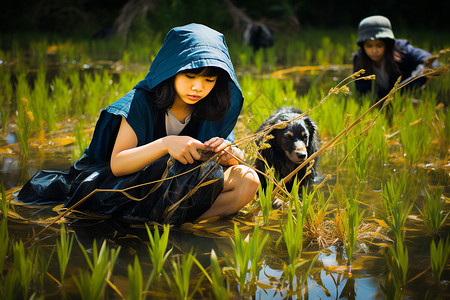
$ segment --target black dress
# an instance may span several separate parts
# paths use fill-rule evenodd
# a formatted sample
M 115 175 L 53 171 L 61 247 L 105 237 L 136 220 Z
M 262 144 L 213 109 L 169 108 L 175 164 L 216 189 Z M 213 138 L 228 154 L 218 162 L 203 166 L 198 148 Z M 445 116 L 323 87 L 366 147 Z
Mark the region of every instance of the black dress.
M 75 163 L 68 171 L 53 171 L 43 170 L 39 172 L 24 185 L 17 197 L 19 201 L 35 204 L 54 205 L 65 203 L 64 207 L 80 211 L 116 218 L 134 219 L 142 221 L 152 221 L 177 225 L 194 221 L 210 208 L 223 188 L 223 170 L 221 166 L 213 162 L 205 163 L 201 161 L 197 161 L 193 164 L 184 165 L 167 155 L 147 166 L 143 170 L 129 175 L 117 177 L 113 174 L 108 162 L 98 163 L 85 154 L 82 158 Z M 165 130 L 164 113 L 159 111 L 153 137 L 156 139 L 166 135 Z M 192 136 L 197 131 L 198 123 L 192 119 L 180 134 Z M 183 199 L 176 208 L 169 211 L 168 207 Z M 208 183 L 203 185 L 191 195 L 189 195 L 194 188 L 203 183 Z M 117 122 L 121 118 L 113 118 L 110 122 Z M 118 192 L 124 189 L 126 193 Z M 163 177 L 169 179 L 161 181 Z

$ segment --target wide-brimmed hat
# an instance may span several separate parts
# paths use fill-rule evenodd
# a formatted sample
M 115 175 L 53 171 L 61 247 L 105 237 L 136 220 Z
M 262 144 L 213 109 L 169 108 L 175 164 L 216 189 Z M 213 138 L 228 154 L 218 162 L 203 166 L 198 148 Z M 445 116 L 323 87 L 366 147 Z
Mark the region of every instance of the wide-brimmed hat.
M 368 40 L 385 39 L 389 39 L 393 40 L 395 39 L 389 19 L 383 16 L 376 15 L 375 16 L 371 16 L 363 19 L 359 24 L 358 29 L 358 37 L 356 41 L 358 45 L 361 45 L 364 41 Z

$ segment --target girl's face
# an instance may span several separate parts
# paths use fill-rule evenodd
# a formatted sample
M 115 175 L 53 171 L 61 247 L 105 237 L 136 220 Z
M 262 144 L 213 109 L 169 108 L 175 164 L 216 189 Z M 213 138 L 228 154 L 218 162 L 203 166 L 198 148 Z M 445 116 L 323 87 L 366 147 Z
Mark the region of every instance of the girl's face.
M 385 53 L 386 48 L 385 44 L 382 40 L 378 39 L 376 40 L 366 40 L 363 45 L 364 50 L 368 57 L 377 64 L 380 64 Z
M 180 98 L 184 103 L 191 105 L 196 103 L 208 95 L 214 87 L 218 76 L 207 77 L 201 76 L 204 72 L 197 74 L 186 72 L 188 73 L 183 73 L 179 72 L 181 73 L 176 74 L 174 82 L 174 87 L 177 94 L 176 98 Z

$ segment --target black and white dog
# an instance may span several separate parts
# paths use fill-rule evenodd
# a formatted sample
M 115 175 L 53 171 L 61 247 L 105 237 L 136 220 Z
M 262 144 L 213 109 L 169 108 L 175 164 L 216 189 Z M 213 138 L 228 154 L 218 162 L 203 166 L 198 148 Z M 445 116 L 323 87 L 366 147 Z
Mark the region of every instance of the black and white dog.
M 267 162 L 269 167 L 273 167 L 277 178 L 281 179 L 285 177 L 293 171 L 304 161 L 319 149 L 319 144 L 318 131 L 317 127 L 309 117 L 305 116 L 288 123 L 287 126 L 281 129 L 274 129 L 269 133 L 275 137 L 266 141 L 271 147 L 260 150 L 260 154 Z M 282 122 L 291 120 L 302 114 L 302 111 L 293 107 L 282 107 L 277 110 L 265 121 L 261 124 L 257 132 L 259 132 L 269 127 Z M 301 187 L 311 182 L 318 176 L 317 169 L 317 165 L 318 157 L 316 157 L 310 173 L 301 181 Z M 256 159 L 255 166 L 260 171 L 265 172 L 265 164 L 261 159 Z M 305 176 L 308 164 L 296 174 L 299 181 Z M 260 182 L 264 190 L 266 187 L 266 178 L 260 174 Z M 285 184 L 289 192 L 293 185 L 293 178 Z

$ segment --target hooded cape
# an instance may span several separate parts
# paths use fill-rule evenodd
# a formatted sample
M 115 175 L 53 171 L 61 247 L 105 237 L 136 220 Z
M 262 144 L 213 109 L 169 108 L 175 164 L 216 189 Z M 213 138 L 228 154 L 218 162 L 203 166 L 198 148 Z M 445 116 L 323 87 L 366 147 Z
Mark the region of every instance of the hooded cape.
M 158 117 L 161 111 L 152 104 L 149 93 L 155 86 L 183 70 L 211 66 L 223 68 L 228 74 L 230 79 L 228 84 L 231 100 L 230 108 L 223 120 L 211 121 L 200 121 L 191 137 L 204 141 L 217 136 L 234 141 L 233 131 L 243 103 L 243 97 L 228 52 L 227 46 L 222 34 L 203 25 L 192 24 L 172 29 L 167 35 L 164 43 L 154 60 L 146 77 L 124 96 L 103 110 L 97 122 L 92 141 L 82 157 L 68 171 L 40 171 L 24 185 L 17 197 L 20 201 L 36 204 L 53 204 L 64 203 L 67 208 L 76 206 L 76 211 L 87 211 L 95 214 L 123 218 L 179 224 L 194 221 L 209 209 L 223 188 L 223 171 L 221 166 L 211 162 L 204 164 L 198 161 L 193 164 L 183 165 L 166 155 L 138 172 L 125 176 L 117 177 L 113 175 L 109 162 L 122 117 L 126 119 L 135 132 L 138 139 L 138 146 L 151 142 L 155 139 Z M 95 189 L 112 190 L 120 190 L 127 189 L 127 194 L 141 200 L 136 201 L 119 192 L 99 192 L 91 194 Z M 183 200 L 176 210 L 167 215 L 166 209 L 183 198 Z M 159 184 L 147 184 L 163 178 L 171 178 Z M 202 185 L 193 196 L 189 194 L 193 188 Z
M 231 106 L 225 117 L 221 120 L 200 122 L 198 132 L 195 138 L 203 142 L 213 137 L 219 137 L 233 139 L 232 131 L 235 125 L 243 104 L 243 96 L 235 74 L 224 37 L 221 33 L 203 25 L 197 24 L 188 25 L 174 28 L 167 34 L 163 45 L 151 65 L 150 69 L 145 78 L 141 81 L 128 93 L 105 109 L 98 120 L 93 138 L 89 147 L 84 153 L 96 161 L 109 161 L 120 123 L 120 117 L 124 117 L 136 133 L 138 140 L 138 146 L 148 143 L 154 140 L 153 134 L 157 116 L 159 111 L 147 98 L 148 92 L 158 84 L 184 70 L 205 67 L 219 67 L 227 72 L 230 79 L 228 84 L 231 100 Z

